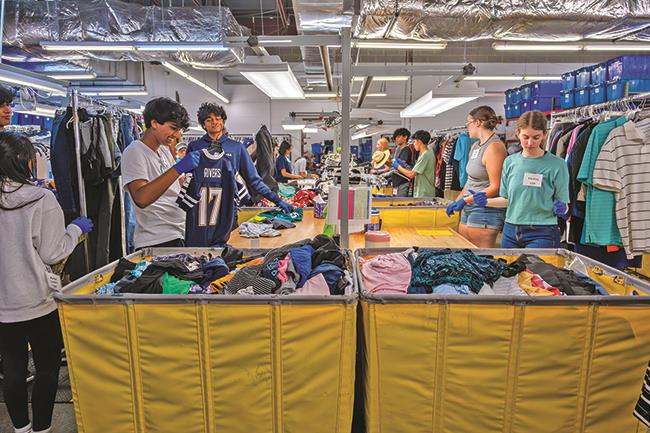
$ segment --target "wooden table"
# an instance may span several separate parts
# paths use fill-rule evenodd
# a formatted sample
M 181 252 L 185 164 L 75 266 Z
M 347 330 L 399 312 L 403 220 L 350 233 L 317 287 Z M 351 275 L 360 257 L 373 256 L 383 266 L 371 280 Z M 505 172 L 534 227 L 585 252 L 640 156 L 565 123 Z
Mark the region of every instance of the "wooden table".
M 392 226 L 386 229 L 391 235 L 391 247 L 408 247 L 412 246 L 450 248 L 477 248 L 473 244 L 450 228 L 400 227 Z M 312 238 L 323 232 L 325 219 L 314 219 L 312 210 L 306 210 L 302 222 L 296 223 L 297 227 L 292 229 L 280 230 L 281 236 L 272 238 L 247 239 L 240 236 L 238 230 L 232 232 L 229 243 L 238 248 L 276 248 L 299 241 L 306 238 Z M 364 233 L 352 233 L 350 237 L 350 249 L 354 250 L 365 247 Z

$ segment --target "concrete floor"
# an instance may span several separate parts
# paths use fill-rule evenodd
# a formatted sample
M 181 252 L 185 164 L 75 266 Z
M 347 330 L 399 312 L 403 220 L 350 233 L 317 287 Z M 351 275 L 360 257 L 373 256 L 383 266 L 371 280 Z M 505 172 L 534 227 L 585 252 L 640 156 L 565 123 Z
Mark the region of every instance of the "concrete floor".
M 56 403 L 54 407 L 52 423 L 53 428 L 51 433 L 77 433 L 74 411 L 73 403 Z M 0 403 L 0 433 L 14 433 L 14 429 L 4 403 Z

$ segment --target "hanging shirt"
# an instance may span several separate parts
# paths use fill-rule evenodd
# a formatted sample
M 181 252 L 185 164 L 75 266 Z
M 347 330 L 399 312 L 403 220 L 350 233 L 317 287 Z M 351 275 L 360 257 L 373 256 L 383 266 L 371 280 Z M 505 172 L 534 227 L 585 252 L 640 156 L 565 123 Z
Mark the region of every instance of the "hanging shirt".
M 464 186 L 467 181 L 468 175 L 466 169 L 467 163 L 469 159 L 469 155 L 471 143 L 468 133 L 464 132 L 458 138 L 456 142 L 456 146 L 454 154 L 454 159 L 459 162 L 459 174 L 460 188 L 465 187 Z
M 592 180 L 597 159 L 605 142 L 609 139 L 611 132 L 622 125 L 627 121 L 624 116 L 607 122 L 603 122 L 594 127 L 591 133 L 578 174 L 577 180 L 586 185 L 585 219 L 580 243 L 594 245 L 615 245 L 622 246 L 622 239 L 616 221 L 616 198 L 614 192 L 595 188 Z M 624 134 L 621 129 L 620 134 Z
M 237 173 L 241 175 L 251 190 L 260 194 L 265 198 L 277 204 L 281 202 L 280 197 L 267 186 L 259 175 L 251 158 L 243 144 L 231 139 L 226 136 L 222 136 L 218 141 L 226 155 L 231 161 L 232 167 Z M 209 147 L 213 141 L 207 133 L 199 139 L 189 143 L 187 152 L 205 149 Z
M 237 187 L 231 161 L 223 152 L 216 154 L 211 152 L 207 149 L 203 149 L 197 168 L 193 170 L 191 178 L 187 178 L 177 199 L 178 206 L 186 212 L 186 220 L 185 241 L 187 247 L 212 247 L 223 246 L 228 242 L 234 219 Z
M 504 162 L 501 179 L 500 196 L 508 199 L 508 206 L 506 214 L 506 222 L 517 225 L 557 225 L 557 217 L 553 211 L 553 203 L 556 199 L 568 204 L 569 198 L 569 175 L 565 161 L 547 151 L 543 156 L 536 158 L 528 158 L 519 153 L 508 157 Z
M 595 187 L 616 192 L 616 215 L 617 223 L 628 258 L 632 258 L 634 255 L 650 251 L 650 169 L 650 124 L 649 120 L 643 120 L 638 125 L 631 121 L 613 130 L 610 134 L 599 155 L 594 169 L 593 182 Z
M 417 173 L 414 183 L 414 197 L 418 198 L 423 197 L 435 197 L 435 170 L 436 162 L 432 150 L 428 150 L 420 155 L 413 169 L 414 172 Z
M 276 181 L 283 183 L 287 182 L 291 179 L 282 175 L 282 169 L 285 169 L 289 173 L 293 174 L 292 171 L 292 166 L 289 158 L 283 155 L 279 155 L 276 159 L 275 170 L 275 177 Z
M 185 214 L 176 204 L 176 199 L 180 191 L 180 184 L 175 180 L 170 186 L 155 202 L 144 208 L 134 207 L 136 219 L 134 242 L 136 248 L 141 248 L 183 238 L 185 231 Z M 135 140 L 125 150 L 122 157 L 122 181 L 125 188 L 133 181 L 142 179 L 148 182 L 152 181 L 161 175 L 174 165 L 174 160 L 167 146 L 161 146 L 155 151 L 139 140 Z

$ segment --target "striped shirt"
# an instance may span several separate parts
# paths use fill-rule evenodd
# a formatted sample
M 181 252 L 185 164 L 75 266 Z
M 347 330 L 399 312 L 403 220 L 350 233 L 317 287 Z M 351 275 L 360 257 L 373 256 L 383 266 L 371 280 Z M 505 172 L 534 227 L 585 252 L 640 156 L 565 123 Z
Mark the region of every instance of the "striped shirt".
M 636 417 L 647 426 L 650 427 L 650 364 L 646 370 L 643 384 L 639 398 L 633 412 Z
M 626 253 L 629 258 L 645 252 L 650 251 L 650 123 L 647 119 L 636 124 L 630 121 L 612 131 L 604 144 L 596 162 L 593 175 L 593 186 L 605 190 L 614 191 L 616 195 L 616 219 Z

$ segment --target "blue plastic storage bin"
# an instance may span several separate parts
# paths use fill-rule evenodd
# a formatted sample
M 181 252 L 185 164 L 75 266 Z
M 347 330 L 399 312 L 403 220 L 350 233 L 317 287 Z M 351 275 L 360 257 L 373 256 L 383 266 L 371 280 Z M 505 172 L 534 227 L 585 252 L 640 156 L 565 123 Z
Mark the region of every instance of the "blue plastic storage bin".
M 520 103 L 518 103 L 510 106 L 511 114 L 512 117 L 510 118 L 518 118 L 521 114 L 521 112 Z
M 552 81 L 547 80 L 543 81 L 538 81 L 531 83 L 531 98 L 544 97 L 556 97 L 560 96 L 560 92 L 562 89 L 562 83 L 559 81 Z
M 561 75 L 562 81 L 562 90 L 570 90 L 575 89 L 576 85 L 576 75 L 575 71 L 570 71 L 572 72 L 568 72 Z
M 531 84 L 527 84 L 520 87 L 520 102 L 531 99 L 532 95 L 532 86 Z
M 609 81 L 607 84 L 607 100 L 611 101 L 620 99 L 626 97 L 625 89 L 627 85 L 629 95 L 630 94 L 637 93 L 650 92 L 650 79 L 644 80 L 623 80 Z
M 562 90 L 561 95 L 561 108 L 563 109 L 567 109 L 574 108 L 575 106 L 575 89 L 571 89 L 569 90 Z
M 518 95 L 516 91 L 516 89 L 509 89 L 505 91 L 506 103 L 506 105 L 510 105 L 518 103 Z
M 639 80 L 650 79 L 650 55 L 625 55 L 611 59 L 607 62 L 608 76 L 609 81 L 626 80 Z
M 560 104 L 560 97 L 548 97 L 540 96 L 533 99 L 531 105 L 531 110 L 545 112 L 551 111 L 559 108 Z
M 532 110 L 532 100 L 528 99 L 525 99 L 519 102 L 519 115 L 521 115 L 527 112 Z
M 591 67 L 586 67 L 575 70 L 576 74 L 576 88 L 581 89 L 579 88 L 584 88 L 590 86 L 591 82 Z
M 592 85 L 599 84 L 606 84 L 607 80 L 608 70 L 607 62 L 602 63 L 591 66 L 591 81 Z
M 585 88 L 581 88 L 575 89 L 575 94 L 574 98 L 575 102 L 575 106 L 579 107 L 580 106 L 590 105 L 590 89 L 591 88 L 587 87 Z
M 590 93 L 589 98 L 590 104 L 595 104 L 602 103 L 607 101 L 606 94 L 606 84 L 591 84 L 589 92 Z

